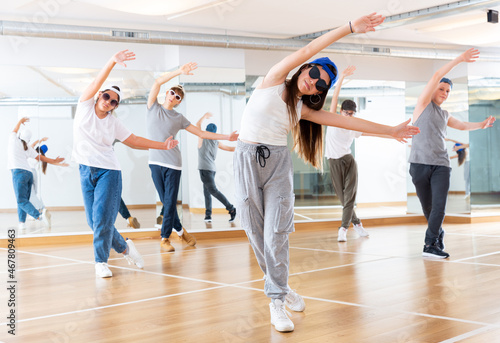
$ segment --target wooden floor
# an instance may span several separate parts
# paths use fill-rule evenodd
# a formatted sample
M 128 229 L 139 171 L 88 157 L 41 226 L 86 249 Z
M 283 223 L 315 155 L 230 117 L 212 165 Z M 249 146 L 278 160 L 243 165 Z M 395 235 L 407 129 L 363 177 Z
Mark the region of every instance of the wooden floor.
M 16 336 L 7 333 L 8 276 L 5 266 L 0 272 L 0 342 L 285 342 L 408 342 L 500 342 L 500 232 L 498 223 L 464 224 L 446 224 L 446 250 L 452 255 L 448 261 L 421 258 L 425 225 L 402 225 L 367 228 L 370 238 L 359 238 L 349 229 L 347 243 L 337 243 L 336 228 L 311 223 L 290 236 L 290 286 L 305 298 L 306 310 L 302 313 L 291 313 L 296 329 L 291 333 L 278 333 L 270 324 L 268 300 L 263 293 L 263 276 L 245 237 L 200 239 L 195 248 L 173 242 L 177 250 L 172 253 L 161 253 L 158 239 L 134 240 L 145 261 L 144 271 L 128 265 L 121 255 L 112 252 L 109 263 L 114 276 L 108 279 L 95 278 L 92 246 L 88 244 L 56 245 L 20 247 L 16 251 Z M 7 266 L 7 251 L 4 246 L 0 251 L 0 264 Z

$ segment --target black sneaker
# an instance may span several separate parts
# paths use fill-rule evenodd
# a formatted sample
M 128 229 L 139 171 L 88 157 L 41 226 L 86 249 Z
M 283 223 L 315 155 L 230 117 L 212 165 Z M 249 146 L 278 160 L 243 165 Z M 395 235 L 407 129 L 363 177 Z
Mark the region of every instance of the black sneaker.
M 424 245 L 422 256 L 427 257 L 440 258 L 444 259 L 449 257 L 449 254 L 445 252 L 441 249 L 435 244 L 431 245 Z
M 233 208 L 233 210 L 229 211 L 230 217 L 229 222 L 233 222 L 235 220 L 236 214 L 236 208 Z
M 439 236 L 436 242 L 436 246 L 442 250 L 446 249 L 445 248 L 444 240 L 445 232 L 443 229 Z
M 206 215 L 204 219 L 205 222 L 207 223 L 211 223 L 212 221 L 212 220 L 211 216 L 207 215 Z

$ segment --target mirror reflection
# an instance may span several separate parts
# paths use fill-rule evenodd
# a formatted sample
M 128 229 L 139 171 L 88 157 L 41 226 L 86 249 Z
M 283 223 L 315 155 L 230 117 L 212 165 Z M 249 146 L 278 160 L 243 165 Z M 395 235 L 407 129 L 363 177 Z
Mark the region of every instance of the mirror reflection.
M 77 101 L 82 87 L 95 77 L 99 69 L 22 66 L 0 66 L 0 71 L 4 76 L 2 89 L 9 90 L 1 94 L 0 107 L 4 121 L 1 129 L 2 137 L 7 137 L 20 118 L 29 116 L 30 120 L 26 125 L 32 133 L 31 144 L 50 158 L 63 157 L 65 161 L 55 165 L 33 162 L 34 174 L 33 202 L 38 209 L 47 208 L 52 214 L 50 226 L 28 219 L 25 233 L 30 234 L 88 231 L 83 206 L 77 166 L 71 160 L 73 120 Z M 358 164 L 359 181 L 356 210 L 359 217 L 378 217 L 383 206 L 385 216 L 422 212 L 407 170 L 406 146 L 368 136 L 354 140 L 351 150 Z M 467 214 L 473 211 L 484 211 L 500 203 L 497 170 L 500 170 L 497 146 L 500 128 L 495 127 L 480 133 L 448 129 L 447 145 L 452 165 L 452 171 L 447 213 Z M 162 103 L 169 88 L 175 84 L 183 84 L 187 97 L 177 108 L 194 126 L 208 112 L 211 116 L 202 120 L 199 128 L 204 131 L 211 124 L 217 127 L 217 132 L 226 134 L 239 129 L 240 119 L 248 97 L 261 79 L 261 75 L 245 75 L 244 69 L 224 68 L 200 68 L 201 78 L 177 77 L 163 86 L 158 95 L 158 102 Z M 122 199 L 124 205 L 114 224 L 120 230 L 158 230 L 161 222 L 161 203 L 151 177 L 148 152 L 129 148 L 118 142 L 113 146 L 122 167 L 123 183 Z M 213 230 L 231 230 L 239 227 L 238 216 L 233 222 L 227 206 L 212 194 L 211 223 L 207 218 L 207 198 L 199 167 L 199 137 L 182 130 L 176 138 L 180 141 L 182 160 L 182 174 L 177 200 L 177 212 L 182 223 L 187 226 Z M 350 98 L 358 105 L 358 117 L 385 124 L 393 124 L 409 117 L 425 83 L 396 81 L 348 80 L 342 87 L 338 103 Z M 295 222 L 330 220 L 340 220 L 343 208 L 333 187 L 327 161 L 322 174 L 292 154 L 294 166 Z M 500 78 L 476 76 L 454 78 L 454 88 L 445 106 L 452 115 L 464 121 L 478 121 L 496 113 L 500 91 Z M 124 85 L 124 98 L 115 114 L 135 134 L 146 137 L 147 98 L 152 84 L 162 73 L 149 71 L 116 69 L 107 81 Z M 213 180 L 217 191 L 224 195 L 229 204 L 233 203 L 233 176 L 232 153 L 220 146 L 233 147 L 233 142 L 219 141 L 215 162 Z M 10 171 L 4 168 L 0 171 L 2 194 L 7 194 L 0 201 L 1 216 L 9 228 L 17 225 L 16 203 Z M 9 83 L 5 80 L 18 78 L 20 74 L 32 82 Z M 216 82 L 211 82 L 207 74 L 219 74 Z M 331 93 L 325 103 L 330 104 Z

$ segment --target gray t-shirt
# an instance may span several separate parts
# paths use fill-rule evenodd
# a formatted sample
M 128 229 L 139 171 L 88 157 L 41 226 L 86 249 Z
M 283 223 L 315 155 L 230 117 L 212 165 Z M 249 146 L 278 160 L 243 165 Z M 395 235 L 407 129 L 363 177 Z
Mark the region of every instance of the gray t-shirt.
M 148 110 L 146 119 L 147 135 L 149 139 L 162 142 L 171 136 L 175 138 L 177 134 L 181 129 L 185 129 L 191 124 L 188 119 L 178 112 L 174 110 L 167 110 L 156 101 Z M 179 145 L 174 148 L 169 150 L 163 150 L 149 149 L 149 164 L 157 165 L 173 169 L 180 170 L 182 169 L 182 160 Z
M 198 170 L 205 170 L 216 171 L 215 161 L 218 149 L 219 142 L 217 140 L 203 139 L 202 146 L 198 150 Z
M 450 167 L 450 161 L 447 150 L 445 141 L 447 125 L 449 117 L 449 113 L 436 104 L 431 101 L 413 125 L 420 128 L 420 133 L 412 137 L 412 145 L 409 160 L 410 163 L 414 163 L 430 165 L 434 165 Z

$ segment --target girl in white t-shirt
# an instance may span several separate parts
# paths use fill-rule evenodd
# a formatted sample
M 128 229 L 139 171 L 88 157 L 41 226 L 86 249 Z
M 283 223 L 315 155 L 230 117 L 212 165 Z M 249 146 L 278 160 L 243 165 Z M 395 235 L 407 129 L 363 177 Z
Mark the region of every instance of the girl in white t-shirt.
M 26 129 L 20 131 L 20 127 L 30 120 L 24 116 L 16 125 L 9 138 L 8 153 L 8 159 L 7 164 L 12 173 L 13 178 L 13 182 L 18 208 L 19 228 L 22 232 L 25 228 L 25 223 L 27 214 L 38 220 L 42 220 L 48 227 L 49 225 L 46 210 L 38 211 L 29 199 L 31 194 L 33 182 L 33 174 L 28 159 L 32 159 L 53 164 L 63 162 L 64 158 L 57 157 L 55 160 L 42 155 L 38 155 L 36 151 L 28 144 L 31 138 L 31 132 Z
M 101 92 L 99 90 L 115 65 L 120 64 L 126 67 L 124 62 L 136 59 L 134 53 L 125 50 L 114 54 L 99 73 L 96 78 L 85 90 L 79 100 L 76 110 L 73 129 L 74 133 L 73 158 L 79 165 L 81 184 L 87 220 L 94 234 L 94 250 L 96 275 L 100 277 L 111 277 L 112 273 L 107 264 L 111 247 L 119 253 L 123 253 L 128 262 L 142 268 L 144 263 L 142 257 L 136 249 L 132 241 L 123 239 L 114 226 L 120 204 L 122 185 L 120 166 L 113 150 L 113 144 L 116 139 L 133 148 L 142 149 L 156 149 L 167 150 L 176 146 L 178 142 L 170 137 L 163 142 L 153 141 L 133 134 L 115 117 L 111 113 L 117 108 L 122 97 L 119 87 L 115 86 L 105 87 Z M 97 93 L 97 100 L 93 100 Z
M 29 159 L 28 161 L 32 169 L 33 177 L 33 182 L 31 194 L 30 201 L 40 212 L 45 210 L 45 214 L 48 224 L 49 229 L 51 225 L 51 216 L 50 212 L 46 209 L 41 196 L 41 173 L 46 174 L 48 163 L 40 160 L 33 159 Z M 34 141 L 30 146 L 36 151 L 38 155 L 45 156 L 46 152 L 49 150 L 46 144 L 39 145 L 43 142 L 48 140 L 47 136 L 42 138 L 42 139 Z M 67 163 L 62 162 L 60 163 L 50 163 L 56 166 L 67 167 L 70 165 Z
M 351 117 L 333 116 L 322 108 L 329 88 L 335 83 L 337 69 L 332 61 L 325 57 L 306 63 L 312 57 L 339 39 L 351 33 L 362 33 L 375 30 L 376 26 L 383 22 L 383 17 L 372 14 L 352 21 L 313 40 L 306 46 L 287 56 L 270 69 L 259 86 L 255 89 L 246 106 L 242 118 L 240 135 L 234 156 L 235 184 L 235 194 L 241 225 L 245 230 L 258 262 L 265 276 L 264 292 L 271 300 L 270 306 L 271 322 L 277 331 L 292 331 L 295 327 L 284 308 L 285 304 L 294 311 L 302 311 L 306 308 L 303 299 L 288 286 L 289 257 L 288 234 L 294 231 L 293 219 L 294 215 L 293 168 L 287 145 L 287 134 L 291 129 L 295 149 L 299 156 L 316 167 L 321 168 L 323 157 L 323 144 L 322 125 L 337 126 L 352 130 L 403 137 L 417 133 L 418 129 L 407 126 L 409 120 L 395 127 L 390 127 Z M 297 72 L 288 80 L 288 73 L 297 68 Z

